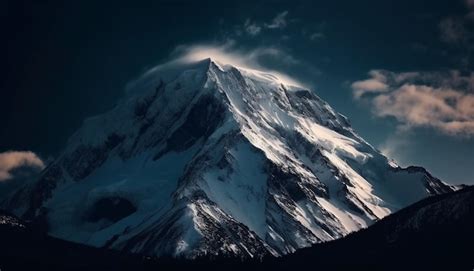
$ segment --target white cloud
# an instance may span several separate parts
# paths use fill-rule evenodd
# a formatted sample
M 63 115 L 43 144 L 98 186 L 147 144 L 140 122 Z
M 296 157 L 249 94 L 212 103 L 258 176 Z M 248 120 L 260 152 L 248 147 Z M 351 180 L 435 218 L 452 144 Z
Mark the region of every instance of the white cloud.
M 352 84 L 355 98 L 367 98 L 371 102 L 373 113 L 378 117 L 394 117 L 399 123 L 399 127 L 407 129 L 414 127 L 432 127 L 448 135 L 467 136 L 474 136 L 474 72 L 463 76 L 458 70 L 447 73 L 432 72 L 428 73 L 413 72 L 409 73 L 397 73 L 376 70 L 371 72 L 372 78 L 356 82 Z M 372 96 L 363 96 L 368 92 L 372 92 Z M 381 86 L 385 86 L 385 90 L 379 90 Z
M 411 85 L 407 84 L 402 86 L 391 93 L 377 96 L 373 101 L 375 111 L 378 116 L 392 116 L 401 122 L 409 126 L 428 126 L 436 128 L 448 134 L 465 134 L 474 135 L 474 95 L 470 94 L 464 94 L 455 90 L 443 89 L 437 89 L 432 87 L 420 85 Z
M 288 14 L 288 11 L 284 11 L 276 15 L 276 17 L 270 22 L 272 23 L 265 24 L 266 27 L 270 29 L 278 29 L 286 27 L 287 23 L 287 19 L 286 18 Z
M 40 170 L 44 169 L 45 166 L 43 161 L 34 153 L 30 151 L 8 151 L 6 152 L 0 153 L 0 181 L 5 181 L 13 178 L 12 171 L 19 168 L 26 167 L 31 169 Z

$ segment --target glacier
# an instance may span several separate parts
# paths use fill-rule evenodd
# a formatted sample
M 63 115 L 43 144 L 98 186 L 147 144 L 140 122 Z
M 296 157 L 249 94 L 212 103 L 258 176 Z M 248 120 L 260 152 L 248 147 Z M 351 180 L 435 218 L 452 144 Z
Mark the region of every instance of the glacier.
M 111 111 L 85 120 L 82 126 L 69 140 L 61 155 L 44 170 L 36 182 L 26 185 L 2 201 L 0 205 L 20 217 L 41 224 L 53 236 L 80 243 L 155 256 L 182 256 L 191 258 L 207 255 L 225 255 L 243 257 L 261 257 L 268 254 L 280 256 L 315 243 L 329 241 L 366 227 L 378 220 L 425 197 L 455 190 L 420 167 L 401 168 L 356 134 L 346 117 L 336 112 L 312 91 L 300 86 L 289 84 L 272 73 L 229 65 L 209 58 L 185 64 L 155 67 L 132 83 L 124 96 Z

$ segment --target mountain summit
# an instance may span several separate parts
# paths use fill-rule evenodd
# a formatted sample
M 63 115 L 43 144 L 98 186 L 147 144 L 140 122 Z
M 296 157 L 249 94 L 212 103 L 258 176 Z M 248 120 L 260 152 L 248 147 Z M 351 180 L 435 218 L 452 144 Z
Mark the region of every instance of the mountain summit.
M 51 235 L 84 244 L 152 255 L 182 255 L 188 257 L 218 254 L 257 257 L 267 254 L 282 255 L 318 242 L 332 240 L 367 226 L 383 217 L 427 196 L 452 191 L 450 187 L 418 167 L 400 168 L 356 134 L 345 117 L 338 113 L 312 92 L 302 87 L 290 85 L 273 74 L 231 66 L 208 59 L 198 62 L 152 69 L 131 85 L 126 95 L 111 112 L 85 120 L 83 125 L 70 139 L 62 154 L 44 170 L 39 180 L 22 188 L 3 202 L 1 206 L 24 218 L 42 223 Z

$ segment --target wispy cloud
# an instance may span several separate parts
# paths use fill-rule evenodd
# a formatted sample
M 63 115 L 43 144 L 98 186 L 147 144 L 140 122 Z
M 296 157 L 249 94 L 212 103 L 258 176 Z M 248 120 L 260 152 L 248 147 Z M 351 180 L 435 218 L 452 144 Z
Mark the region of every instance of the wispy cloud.
M 236 66 L 250 68 L 265 68 L 260 64 L 263 57 L 270 57 L 286 65 L 293 65 L 298 64 L 301 62 L 287 52 L 280 48 L 274 47 L 258 47 L 251 50 L 237 49 L 234 42 L 231 41 L 221 45 L 210 44 L 192 45 L 181 45 L 176 48 L 174 54 L 179 55 L 178 59 L 182 59 L 188 61 L 198 61 L 207 58 L 211 58 L 224 64 L 230 64 Z
M 127 84 L 126 91 L 132 91 L 139 82 L 161 70 L 167 69 L 171 69 L 182 64 L 195 62 L 210 58 L 219 63 L 225 65 L 231 65 L 236 67 L 270 73 L 279 78 L 281 82 L 285 84 L 303 87 L 307 87 L 306 84 L 287 75 L 281 72 L 282 67 L 288 68 L 295 67 L 295 65 L 303 65 L 307 68 L 306 64 L 297 59 L 282 48 L 272 47 L 258 47 L 250 50 L 246 50 L 238 47 L 235 42 L 231 40 L 223 44 L 206 44 L 184 45 L 177 46 L 171 55 L 171 59 L 167 62 L 149 69 L 137 79 L 132 81 Z M 267 60 L 271 60 L 272 64 L 271 66 L 264 64 Z
M 256 36 L 262 33 L 264 30 L 281 29 L 285 28 L 288 24 L 287 15 L 288 17 L 288 11 L 284 11 L 279 13 L 269 22 L 264 22 L 256 20 L 251 18 L 247 18 L 242 26 L 240 25 L 236 26 L 236 32 L 238 36 L 243 32 L 251 36 Z
M 311 41 L 318 41 L 326 38 L 325 29 L 328 24 L 324 21 L 310 26 L 304 25 L 303 27 L 302 21 L 296 18 L 291 18 L 289 15 L 289 11 L 285 10 L 277 14 L 269 21 L 264 21 L 257 18 L 248 18 L 241 24 L 234 26 L 234 33 L 237 37 L 245 34 L 254 37 L 264 33 L 272 33 L 281 35 L 281 39 L 286 41 L 290 39 L 289 31 L 285 33 L 284 29 L 291 25 L 298 26 L 303 36 Z
M 465 0 L 465 5 L 467 9 L 467 13 L 463 16 L 452 16 L 442 19 L 439 24 L 440 36 L 441 40 L 446 43 L 455 44 L 469 45 L 473 38 L 472 27 L 474 12 L 474 0 Z
M 414 136 L 409 131 L 403 130 L 397 130 L 394 134 L 389 136 L 383 143 L 378 146 L 378 148 L 382 154 L 391 159 L 401 166 L 408 166 L 409 164 L 406 156 L 410 154 L 407 152 L 407 148 L 413 148 L 413 139 L 410 137 Z
M 439 26 L 440 40 L 457 52 L 457 56 L 453 58 L 464 68 L 472 66 L 472 55 L 474 51 L 474 0 L 465 0 L 465 5 L 467 9 L 466 13 L 463 15 L 459 15 L 447 17 L 441 20 Z
M 262 27 L 257 24 L 258 23 L 253 22 L 249 19 L 247 19 L 244 24 L 244 28 L 246 32 L 252 36 L 256 36 L 257 35 L 261 32 L 262 28 Z
M 320 32 L 314 32 L 316 33 L 312 33 L 309 37 L 310 40 L 314 41 L 318 40 L 323 39 L 325 38 L 325 34 Z
M 441 40 L 446 43 L 457 44 L 466 42 L 467 36 L 467 32 L 463 18 L 446 18 L 441 21 L 439 25 L 440 33 Z
M 474 0 L 466 0 L 465 2 L 467 7 L 473 9 L 474 9 Z
M 368 73 L 370 74 L 371 78 L 364 80 L 354 82 L 351 86 L 354 91 L 354 95 L 356 98 L 360 98 L 362 96 L 367 93 L 374 93 L 383 92 L 388 90 L 387 79 L 385 75 L 381 72 L 377 70 L 373 70 Z
M 420 72 L 398 73 L 381 70 L 374 70 L 369 73 L 372 78 L 352 83 L 355 99 L 366 99 L 371 103 L 373 112 L 377 117 L 394 117 L 399 123 L 399 129 L 409 129 L 413 127 L 431 127 L 449 135 L 464 136 L 474 136 L 474 73 L 462 75 L 459 71 L 443 72 Z
M 466 19 L 470 20 L 474 20 L 474 0 L 466 0 L 466 2 L 465 2 L 468 9 L 469 9 L 469 13 L 466 15 Z
M 305 27 L 302 31 L 303 36 L 307 37 L 310 41 L 319 41 L 325 39 L 326 39 L 326 30 L 328 23 L 324 21 L 319 22 L 319 23 Z
M 13 171 L 22 168 L 26 168 L 35 170 L 39 171 L 43 169 L 45 166 L 44 162 L 34 153 L 30 151 L 8 151 L 6 152 L 0 153 L 0 182 L 8 180 L 14 177 Z
M 266 27 L 270 29 L 278 29 L 283 28 L 287 26 L 287 19 L 288 11 L 284 11 L 276 15 L 270 23 L 266 23 L 265 26 Z

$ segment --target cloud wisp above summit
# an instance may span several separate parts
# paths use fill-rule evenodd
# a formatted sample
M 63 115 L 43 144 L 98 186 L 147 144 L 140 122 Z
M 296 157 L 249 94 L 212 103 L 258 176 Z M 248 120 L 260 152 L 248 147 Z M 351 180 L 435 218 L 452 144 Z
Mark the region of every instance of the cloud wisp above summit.
M 275 76 L 284 84 L 298 86 L 307 88 L 307 84 L 289 76 L 273 68 L 263 64 L 264 58 L 270 58 L 278 61 L 278 64 L 287 67 L 299 65 L 305 65 L 300 61 L 282 49 L 274 47 L 259 47 L 251 50 L 237 49 L 233 42 L 228 42 L 222 45 L 208 44 L 184 45 L 177 46 L 171 54 L 170 58 L 166 63 L 158 65 L 148 70 L 143 76 L 145 76 L 161 69 L 165 69 L 178 66 L 184 64 L 195 63 L 207 59 L 211 59 L 222 65 L 231 65 L 242 69 L 253 70 L 269 73 Z

